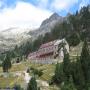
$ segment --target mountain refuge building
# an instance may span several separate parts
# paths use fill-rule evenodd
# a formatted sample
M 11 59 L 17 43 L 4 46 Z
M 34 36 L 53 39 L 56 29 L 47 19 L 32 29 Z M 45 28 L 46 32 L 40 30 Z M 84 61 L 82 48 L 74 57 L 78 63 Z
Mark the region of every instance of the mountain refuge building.
M 67 39 L 63 39 L 59 40 L 60 39 L 56 40 L 55 40 L 41 45 L 39 49 L 37 51 L 33 52 L 28 55 L 28 60 L 30 60 L 32 62 L 41 63 L 45 63 L 43 64 L 47 63 L 51 63 L 58 62 L 56 61 L 62 62 L 62 61 L 64 57 L 63 47 L 64 45 L 64 47 L 67 51 L 69 54 L 69 45 L 66 40 Z

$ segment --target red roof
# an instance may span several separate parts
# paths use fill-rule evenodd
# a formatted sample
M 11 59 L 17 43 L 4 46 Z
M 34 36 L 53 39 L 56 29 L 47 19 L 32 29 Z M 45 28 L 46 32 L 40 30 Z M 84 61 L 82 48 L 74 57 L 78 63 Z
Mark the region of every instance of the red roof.
M 56 40 L 49 42 L 41 45 L 40 48 L 43 48 L 54 45 L 56 41 Z

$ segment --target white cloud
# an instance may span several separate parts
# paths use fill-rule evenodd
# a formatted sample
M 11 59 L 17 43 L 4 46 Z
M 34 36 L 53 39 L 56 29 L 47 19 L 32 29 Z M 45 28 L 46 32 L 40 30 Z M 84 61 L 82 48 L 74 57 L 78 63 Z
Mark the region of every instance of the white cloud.
M 51 8 L 56 10 L 59 11 L 64 10 L 68 11 L 70 7 L 71 8 L 74 4 L 78 3 L 78 0 L 54 0 L 51 5 Z
M 16 5 L 15 7 L 6 7 L 8 6 L 4 5 L 5 3 L 4 1 L 6 0 L 0 0 L 0 8 L 3 4 L 5 7 L 4 9 L 0 11 L 0 30 L 1 30 L 11 27 L 29 27 L 34 28 L 39 27 L 39 26 L 43 20 L 49 17 L 52 13 L 50 10 L 52 10 L 56 12 L 60 12 L 60 11 L 64 10 L 68 12 L 72 6 L 78 3 L 80 1 L 78 0 L 50 0 L 52 1 L 46 0 L 36 0 L 36 2 L 35 6 L 30 3 L 26 2 L 24 1 L 26 0 L 17 0 Z M 83 6 L 87 5 L 89 2 L 89 0 L 81 0 L 80 7 L 81 8 Z M 48 8 L 50 9 L 47 9 Z
M 2 30 L 6 28 L 13 27 L 28 27 L 31 26 L 29 27 L 34 28 L 39 27 L 39 26 L 43 20 L 49 17 L 49 16 L 53 13 L 47 10 L 38 8 L 29 3 L 21 2 L 17 2 L 16 7 L 14 8 L 3 8 L 5 9 L 1 12 L 0 13 L 0 30 Z

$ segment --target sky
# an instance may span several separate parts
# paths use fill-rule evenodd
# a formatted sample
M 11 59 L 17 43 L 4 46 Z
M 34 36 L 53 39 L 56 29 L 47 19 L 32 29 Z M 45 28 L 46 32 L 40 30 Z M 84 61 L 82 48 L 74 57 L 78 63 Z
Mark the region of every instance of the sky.
M 0 0 L 0 31 L 1 31 L 8 28 L 15 27 L 25 28 L 29 28 L 33 29 L 34 28 L 38 28 L 40 26 L 41 22 L 47 18 L 48 18 L 55 12 L 59 14 L 61 16 L 65 16 L 69 13 L 75 13 L 78 9 L 78 11 L 82 8 L 80 7 L 87 6 L 89 3 L 90 5 L 90 0 Z

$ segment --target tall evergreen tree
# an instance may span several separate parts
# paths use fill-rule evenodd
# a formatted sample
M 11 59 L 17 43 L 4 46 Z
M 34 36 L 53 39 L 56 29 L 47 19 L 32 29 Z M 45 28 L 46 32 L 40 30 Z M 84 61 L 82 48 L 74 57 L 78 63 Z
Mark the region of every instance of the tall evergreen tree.
M 63 82 L 64 78 L 63 67 L 63 65 L 59 63 L 56 64 L 55 75 L 53 77 L 53 82 L 58 83 L 56 84 L 61 84 L 59 83 Z
M 38 90 L 37 85 L 37 83 L 35 77 L 32 77 L 28 84 L 27 90 Z
M 70 72 L 70 63 L 69 54 L 64 47 L 64 53 L 63 66 L 63 71 L 65 75 L 66 78 L 67 76 L 67 80 L 69 80 Z
M 77 90 L 74 84 L 72 76 L 70 76 L 69 81 L 65 83 L 62 85 L 61 86 L 61 90 Z
M 2 64 L 3 70 L 3 72 L 9 72 L 7 71 L 11 68 L 12 64 L 11 66 L 11 61 L 9 55 L 10 54 L 6 54 L 5 58 Z
M 86 83 L 86 84 L 89 83 L 89 88 L 90 86 L 90 57 L 88 45 L 86 40 L 85 39 L 83 46 L 80 59 L 82 67 L 83 70 Z
M 77 55 L 77 60 L 75 64 L 75 66 L 73 70 L 73 78 L 74 82 L 77 87 L 78 90 L 85 90 L 85 78 L 84 77 L 82 68 L 80 60 Z

